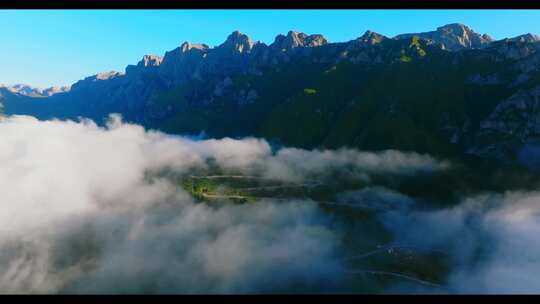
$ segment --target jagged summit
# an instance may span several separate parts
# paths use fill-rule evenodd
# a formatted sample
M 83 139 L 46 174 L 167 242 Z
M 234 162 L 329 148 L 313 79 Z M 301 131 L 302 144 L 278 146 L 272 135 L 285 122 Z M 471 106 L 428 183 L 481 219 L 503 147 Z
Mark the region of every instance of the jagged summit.
M 449 34 L 453 34 L 457 36 L 463 36 L 461 37 L 470 36 L 479 36 L 482 40 L 486 42 L 491 42 L 495 40 L 492 37 L 487 34 L 483 34 L 481 35 L 475 32 L 469 27 L 463 24 L 459 23 L 451 23 L 453 24 L 448 24 L 437 28 L 437 31 Z
M 385 37 L 385 36 L 378 33 L 374 32 L 370 30 L 367 30 L 362 36 L 357 39 L 358 40 L 365 43 L 372 45 L 379 43 L 388 37 Z
M 187 41 L 186 41 L 182 43 L 179 49 L 180 49 L 182 53 L 185 53 L 193 49 L 200 50 L 206 50 L 210 47 L 209 46 L 203 43 L 196 43 L 194 44 Z
M 163 57 L 162 56 L 154 55 L 144 55 L 143 58 L 137 65 L 141 67 L 158 66 L 160 65 L 163 59 Z
M 285 35 L 279 34 L 274 41 L 270 46 L 270 47 L 274 49 L 287 50 L 291 50 L 295 48 L 302 47 L 315 47 L 324 45 L 328 43 L 327 39 L 322 35 L 318 34 L 308 35 L 306 33 L 294 31 L 290 31 Z
M 110 71 L 108 72 L 102 72 L 90 77 L 90 78 L 94 78 L 100 80 L 104 80 L 116 77 L 124 74 L 124 73 L 116 71 Z
M 125 74 L 135 74 L 135 73 L 144 71 L 147 68 L 154 68 L 159 67 L 163 60 L 163 56 L 153 55 L 144 55 L 142 59 L 136 64 L 138 65 L 128 65 L 125 70 Z M 108 79 L 109 76 L 105 75 L 103 75 L 104 79 Z M 113 76 L 119 76 L 117 75 L 110 75 Z M 110 72 L 108 73 L 112 73 L 114 72 Z M 99 79 L 101 78 L 96 78 Z
M 454 33 L 457 35 L 463 35 L 468 32 L 472 32 L 472 29 L 466 25 L 461 23 L 450 23 L 452 24 L 448 24 L 438 27 L 437 26 L 437 31 L 440 32 Z
M 42 89 L 38 88 L 25 84 L 20 84 L 8 85 L 0 84 L 0 88 L 4 88 L 13 93 L 15 93 L 23 95 L 41 95 L 42 91 Z
M 253 136 L 271 137 L 279 142 L 309 147 L 326 146 L 357 145 L 371 149 L 385 149 L 399 147 L 437 153 L 457 150 L 478 155 L 506 155 L 510 145 L 540 138 L 540 121 L 534 109 L 538 108 L 540 82 L 537 76 L 540 71 L 540 37 L 531 33 L 496 41 L 487 35 L 478 34 L 464 24 L 454 23 L 438 27 L 429 32 L 399 35 L 394 39 L 369 30 L 349 41 L 330 43 L 320 34 L 309 34 L 292 30 L 277 36 L 270 45 L 252 41 L 248 36 L 238 31 L 231 32 L 222 44 L 215 46 L 185 42 L 161 56 L 147 55 L 126 69 L 126 73 L 110 72 L 95 75 L 75 83 L 69 92 L 52 96 L 50 104 L 23 86 L 15 86 L 16 95 L 1 87 L 0 93 L 5 113 L 29 114 L 43 118 L 56 117 L 75 118 L 81 116 L 101 121 L 110 113 L 120 113 L 129 121 L 143 124 L 149 128 L 180 134 L 204 131 L 211 136 Z M 496 111 L 501 92 L 508 96 L 516 94 Z M 374 117 L 389 125 L 389 129 L 383 129 L 369 121 Z M 490 145 L 477 149 L 475 142 L 485 142 Z M 305 127 L 315 123 L 321 126 L 316 128 Z
M 79 81 L 72 85 L 72 89 L 76 89 L 85 84 L 86 83 L 92 82 L 109 80 L 117 77 L 125 75 L 127 73 L 115 71 L 113 70 L 114 71 L 102 72 L 98 73 L 94 75 L 90 76 L 87 77 L 82 80 L 79 80 Z
M 58 93 L 68 92 L 72 86 L 55 86 L 44 89 L 25 84 L 18 84 L 10 85 L 0 84 L 0 88 L 3 88 L 7 90 L 12 93 L 26 96 L 37 97 L 46 97 L 51 96 Z
M 203 43 L 193 43 L 186 41 L 179 46 L 161 56 L 157 55 L 144 55 L 138 63 L 126 67 L 125 73 L 112 71 L 90 76 L 73 85 L 74 90 L 93 83 L 104 84 L 103 80 L 113 80 L 118 83 L 117 79 L 127 83 L 136 82 L 142 85 L 149 79 L 154 79 L 164 87 L 171 87 L 192 79 L 202 79 L 208 75 L 231 75 L 237 73 L 247 73 L 260 74 L 259 66 L 272 65 L 289 62 L 296 56 L 310 56 L 312 52 L 300 50 L 330 44 L 322 34 L 309 34 L 299 31 L 291 30 L 284 34 L 278 34 L 270 45 L 258 41 L 254 42 L 248 35 L 236 30 L 228 35 L 223 43 L 212 48 Z M 381 63 L 385 60 L 379 51 L 385 51 L 385 40 L 402 39 L 418 36 L 449 51 L 483 48 L 488 45 L 500 46 L 499 51 L 510 56 L 522 58 L 536 50 L 535 45 L 510 46 L 511 42 L 533 43 L 540 42 L 540 36 L 530 33 L 511 38 L 500 40 L 495 43 L 489 35 L 476 33 L 469 27 L 460 23 L 452 23 L 437 27 L 434 31 L 418 33 L 403 34 L 390 38 L 369 29 L 358 38 L 347 42 L 337 43 L 316 53 L 319 58 L 313 58 L 314 62 L 338 60 L 336 55 L 339 51 L 341 58 L 347 58 L 348 51 L 366 48 L 361 54 L 355 54 L 351 61 L 358 62 Z M 53 94 L 70 90 L 69 88 L 51 88 L 47 91 L 29 88 L 22 86 L 10 89 L 19 94 Z
M 314 34 L 306 37 L 305 43 L 304 46 L 307 47 L 315 47 L 324 45 L 328 43 L 327 39 L 322 35 L 320 34 Z
M 416 33 L 401 34 L 394 37 L 396 39 L 405 39 L 413 36 L 417 36 L 421 38 L 430 40 L 440 44 L 445 49 L 453 51 L 468 48 L 483 48 L 495 40 L 486 34 L 481 35 L 475 32 L 469 27 L 460 23 L 453 23 L 438 27 L 435 31 Z
M 536 34 L 531 33 L 527 33 L 527 34 L 520 35 L 512 38 L 507 39 L 508 41 L 523 42 L 530 43 L 535 42 L 539 42 L 540 40 L 540 36 L 539 36 Z
M 178 47 L 170 51 L 166 51 L 164 55 L 162 60 L 162 64 L 168 62 L 178 60 L 176 59 L 180 57 L 184 57 L 189 54 L 194 54 L 204 52 L 208 50 L 209 46 L 203 43 L 192 43 L 185 41 Z
M 67 85 L 69 86 L 54 86 L 43 90 L 42 93 L 43 96 L 51 96 L 60 93 L 65 93 L 70 91 L 71 87 L 71 86 Z
M 227 38 L 225 42 L 217 47 L 219 49 L 223 49 L 232 50 L 239 53 L 250 52 L 253 47 L 255 43 L 246 35 L 236 30 L 230 34 Z

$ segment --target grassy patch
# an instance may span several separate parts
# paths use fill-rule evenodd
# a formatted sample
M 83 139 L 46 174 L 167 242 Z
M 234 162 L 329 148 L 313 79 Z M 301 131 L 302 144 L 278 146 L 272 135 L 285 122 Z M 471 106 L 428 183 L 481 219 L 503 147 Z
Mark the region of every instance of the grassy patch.
M 305 88 L 304 91 L 305 94 L 309 95 L 313 95 L 317 93 L 317 90 L 310 88 Z

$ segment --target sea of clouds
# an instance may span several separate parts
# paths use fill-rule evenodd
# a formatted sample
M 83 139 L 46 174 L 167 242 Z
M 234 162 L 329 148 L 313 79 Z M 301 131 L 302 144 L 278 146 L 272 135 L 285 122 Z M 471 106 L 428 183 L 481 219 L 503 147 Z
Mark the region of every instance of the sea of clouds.
M 106 127 L 99 127 L 91 121 L 41 121 L 29 116 L 8 116 L 0 121 L 0 188 L 2 192 L 0 221 L 0 293 L 254 293 L 277 292 L 330 292 L 339 290 L 345 268 L 343 261 L 342 228 L 337 229 L 331 216 L 312 201 L 300 200 L 282 201 L 264 200 L 255 204 L 233 204 L 215 205 L 198 203 L 174 181 L 160 174 L 164 170 L 181 176 L 206 167 L 210 159 L 222 170 L 294 182 L 317 178 L 331 178 L 337 172 L 347 171 L 347 176 L 369 181 L 370 174 L 386 174 L 414 178 L 414 174 L 446 170 L 451 164 L 426 155 L 396 151 L 364 152 L 351 149 L 309 151 L 285 147 L 274 152 L 265 140 L 252 138 L 196 140 L 186 137 L 168 135 L 123 122 L 119 116 L 111 116 Z M 540 269 L 540 247 L 536 237 L 540 231 L 540 193 L 487 194 L 465 199 L 460 205 L 444 210 L 421 211 L 414 209 L 414 199 L 375 185 L 366 190 L 342 195 L 349 203 L 384 207 L 381 220 L 397 241 L 445 250 L 452 258 L 453 266 L 444 292 L 534 292 L 540 290 L 540 280 L 535 275 Z

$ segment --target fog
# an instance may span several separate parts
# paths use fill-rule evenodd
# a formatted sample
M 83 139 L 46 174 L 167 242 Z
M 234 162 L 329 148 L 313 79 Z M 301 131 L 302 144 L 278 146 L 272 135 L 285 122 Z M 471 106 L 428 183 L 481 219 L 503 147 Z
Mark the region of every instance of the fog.
M 453 270 L 448 279 L 448 292 L 465 293 L 536 293 L 540 290 L 540 278 L 536 275 L 540 269 L 540 247 L 537 236 L 540 232 L 540 192 L 509 192 L 504 194 L 488 194 L 467 198 L 458 206 L 439 211 L 423 212 L 411 210 L 409 212 L 385 214 L 386 225 L 396 234 L 397 239 L 403 242 L 444 250 L 451 256 L 453 264 Z
M 214 165 L 225 171 L 292 182 L 332 178 L 336 173 L 345 172 L 348 177 L 369 182 L 372 173 L 414 178 L 415 174 L 443 171 L 451 167 L 450 162 L 425 155 L 395 151 L 368 152 L 351 149 L 309 151 L 285 147 L 274 152 L 264 139 L 196 139 L 168 135 L 123 122 L 120 117 L 112 115 L 106 127 L 100 127 L 91 121 L 42 121 L 26 116 L 9 116 L 0 121 L 0 187 L 3 191 L 0 212 L 0 282 L 1 293 L 254 293 L 277 292 L 324 292 L 343 291 L 344 273 L 349 270 L 342 258 L 350 253 L 344 249 L 343 236 L 348 230 L 340 220 L 309 199 L 279 200 L 265 199 L 253 204 L 210 204 L 197 202 L 172 179 L 160 173 L 166 171 L 181 177 Z M 540 253 L 535 237 L 540 230 L 539 213 L 540 193 L 487 194 L 463 199 L 458 206 L 442 210 L 417 210 L 415 199 L 377 185 L 371 185 L 365 189 L 340 194 L 335 201 L 376 210 L 376 216 L 394 236 L 395 241 L 444 250 L 452 257 L 452 267 L 444 292 L 533 292 L 540 287 L 540 281 L 534 275 L 540 268 L 536 258 Z M 413 292 L 398 286 L 390 286 L 403 292 Z

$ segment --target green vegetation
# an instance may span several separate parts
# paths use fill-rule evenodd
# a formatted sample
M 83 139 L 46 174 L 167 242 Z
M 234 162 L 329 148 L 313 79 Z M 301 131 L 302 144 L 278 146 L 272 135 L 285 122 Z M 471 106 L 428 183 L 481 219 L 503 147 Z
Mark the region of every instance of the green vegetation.
M 503 80 L 513 78 L 507 62 L 495 62 L 484 56 L 468 56 L 466 51 L 460 58 L 459 64 L 449 64 L 455 60 L 454 53 L 445 52 L 413 36 L 411 40 L 383 41 L 387 62 L 397 62 L 379 65 L 354 64 L 348 61 L 325 63 L 304 62 L 300 60 L 270 68 L 262 69 L 262 75 L 241 75 L 233 78 L 233 84 L 225 90 L 222 96 L 198 96 L 195 104 L 188 104 L 184 96 L 194 96 L 198 92 L 214 92 L 215 82 L 193 82 L 169 92 L 156 100 L 177 109 L 156 122 L 154 127 L 173 133 L 198 133 L 203 129 L 211 137 L 255 135 L 285 145 L 306 148 L 322 147 L 333 148 L 345 146 L 368 150 L 395 149 L 427 153 L 445 157 L 453 157 L 461 154 L 466 146 L 475 140 L 472 136 L 478 127 L 480 121 L 489 115 L 497 103 L 514 93 L 516 89 L 501 85 L 477 85 L 468 83 L 467 78 L 474 74 L 489 75 L 497 72 Z M 455 145 L 449 142 L 451 134 L 443 129 L 442 125 L 461 126 L 468 123 L 469 131 Z M 247 92 L 253 90 L 258 93 L 254 103 L 239 105 L 238 91 Z M 312 56 L 317 57 L 321 49 L 315 48 Z M 351 51 L 351 58 L 356 55 Z
M 317 93 L 317 90 L 310 88 L 305 88 L 304 91 L 305 94 L 309 95 L 313 95 Z
M 420 37 L 416 36 L 413 36 L 411 39 L 411 45 L 410 43 L 409 47 L 413 47 L 420 48 L 421 46 L 420 41 Z
M 184 96 L 185 92 L 185 88 L 183 86 L 179 86 L 175 88 L 164 92 L 158 95 L 155 100 L 157 101 L 157 105 L 164 106 L 162 105 L 175 104 L 181 104 L 185 102 L 185 98 Z
M 180 184 L 198 200 L 212 205 L 231 203 L 235 204 L 256 203 L 263 199 L 272 199 L 275 203 L 293 201 L 297 199 L 305 200 L 309 199 L 319 203 L 319 207 L 335 221 L 336 229 L 341 230 L 341 241 L 344 247 L 341 254 L 346 258 L 367 252 L 375 252 L 371 255 L 360 259 L 343 260 L 348 269 L 375 269 L 379 271 L 403 274 L 421 280 L 437 283 L 443 283 L 449 270 L 449 262 L 444 255 L 434 252 L 425 252 L 413 247 L 381 247 L 381 244 L 392 244 L 392 236 L 378 219 L 376 215 L 376 210 L 364 207 L 360 204 L 353 207 L 346 202 L 336 202 L 337 195 L 346 191 L 362 189 L 368 185 L 363 182 L 359 182 L 349 177 L 340 177 L 330 178 L 323 182 L 310 181 L 303 184 L 297 184 L 280 181 L 241 175 L 217 175 L 213 172 L 206 172 L 207 175 L 187 176 L 181 179 Z M 383 278 L 362 275 L 349 277 L 344 284 L 351 284 L 356 291 L 360 286 L 372 291 L 400 281 L 404 278 L 388 276 Z M 392 182 L 381 177 L 376 179 L 377 183 L 385 184 L 391 186 Z
M 186 178 L 181 181 L 182 187 L 197 199 L 203 200 L 205 194 L 210 193 L 216 191 L 217 185 L 210 180 L 204 179 L 196 179 Z
M 212 176 L 192 176 L 188 177 L 182 178 L 181 183 L 183 189 L 189 192 L 192 196 L 198 200 L 203 201 L 219 200 L 228 199 L 238 203 L 243 203 L 252 202 L 256 200 L 250 193 L 243 191 L 241 187 L 245 187 L 245 180 L 241 178 L 234 178 L 222 177 L 216 178 Z
M 425 56 L 426 55 L 426 51 L 422 48 L 420 40 L 421 39 L 417 36 L 413 36 L 411 40 L 411 45 L 410 43 L 409 48 L 414 48 L 421 57 Z
M 403 55 L 400 56 L 400 61 L 403 62 L 411 62 L 412 60 L 412 58 L 403 54 Z

